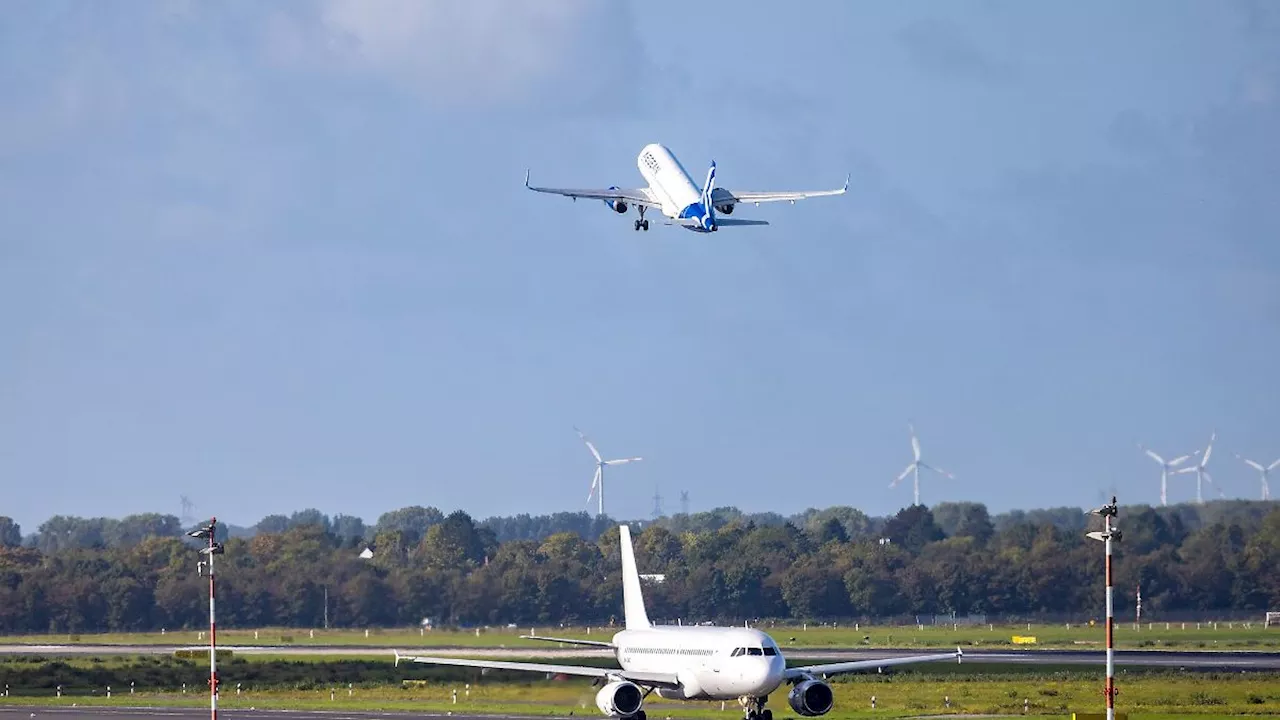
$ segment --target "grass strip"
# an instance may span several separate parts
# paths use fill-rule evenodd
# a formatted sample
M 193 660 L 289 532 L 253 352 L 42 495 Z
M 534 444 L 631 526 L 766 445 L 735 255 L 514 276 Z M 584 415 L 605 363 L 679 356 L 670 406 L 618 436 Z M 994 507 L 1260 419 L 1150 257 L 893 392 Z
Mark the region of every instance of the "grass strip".
M 833 683 L 837 708 L 826 717 L 832 720 L 936 714 L 1023 714 L 1024 706 L 1030 715 L 1066 717 L 1072 712 L 1097 712 L 1102 703 L 1100 678 L 1058 673 L 1006 677 L 989 673 L 950 676 L 897 673 L 854 675 Z M 541 680 L 533 682 L 494 682 L 487 678 L 479 682 L 428 680 L 353 686 L 315 682 L 306 689 L 260 689 L 244 684 L 238 694 L 235 683 L 225 676 L 219 705 L 226 708 L 353 710 L 391 710 L 467 714 L 510 714 L 535 716 L 600 715 L 594 704 L 595 689 L 583 680 Z M 1167 672 L 1136 675 L 1119 679 L 1118 707 L 1132 717 L 1230 717 L 1242 715 L 1280 717 L 1280 674 L 1188 673 Z M 110 699 L 101 688 L 55 699 L 47 689 L 12 688 L 10 696 L 0 701 L 12 705 L 35 704 L 72 705 L 201 706 L 207 703 L 207 685 L 194 685 L 187 692 L 114 689 Z M 670 702 L 651 696 L 646 706 L 653 720 L 671 717 L 727 720 L 742 717 L 735 703 L 693 703 Z M 793 717 L 782 691 L 773 694 L 771 705 L 780 717 Z
M 1016 647 L 1030 649 L 1084 649 L 1103 646 L 1103 626 L 1052 624 L 968 626 L 868 626 L 830 627 L 795 625 L 764 625 L 759 626 L 786 648 L 833 648 L 866 647 L 877 648 Z M 265 628 L 255 629 L 219 629 L 219 639 L 222 645 L 282 646 L 455 647 L 507 647 L 556 648 L 557 644 L 519 638 L 520 634 L 540 634 L 573 639 L 608 640 L 617 629 L 608 627 L 576 628 L 523 627 L 428 631 L 412 628 L 358 630 Z M 1119 623 L 1114 631 L 1118 649 L 1280 650 L 1280 628 L 1264 628 L 1262 622 L 1230 622 L 1194 623 L 1144 623 L 1139 630 L 1132 624 Z M 117 633 L 58 635 L 16 635 L 0 637 L 0 644 L 200 645 L 208 640 L 201 630 L 182 630 L 162 633 Z M 1033 643 L 1015 642 L 1015 638 L 1035 638 Z

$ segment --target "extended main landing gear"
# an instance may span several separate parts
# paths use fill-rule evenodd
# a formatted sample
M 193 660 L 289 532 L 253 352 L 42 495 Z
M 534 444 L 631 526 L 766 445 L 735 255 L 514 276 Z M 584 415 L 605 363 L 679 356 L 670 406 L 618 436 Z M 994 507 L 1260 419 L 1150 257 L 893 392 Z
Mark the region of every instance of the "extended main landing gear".
M 773 715 L 771 710 L 764 708 L 767 698 L 745 696 L 738 699 L 744 710 L 745 720 L 773 720 Z
M 649 224 L 648 220 L 644 219 L 644 216 L 646 208 L 642 205 L 638 206 L 639 216 L 641 217 L 634 222 L 634 228 L 637 232 L 642 229 L 645 231 L 649 231 Z

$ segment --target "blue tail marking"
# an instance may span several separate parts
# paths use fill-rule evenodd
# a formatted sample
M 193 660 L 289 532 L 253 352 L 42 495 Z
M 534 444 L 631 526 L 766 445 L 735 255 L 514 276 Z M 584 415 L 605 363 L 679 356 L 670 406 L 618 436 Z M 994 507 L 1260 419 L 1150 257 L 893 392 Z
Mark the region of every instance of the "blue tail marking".
M 680 214 L 680 218 L 694 218 L 699 221 L 700 229 L 707 232 L 714 231 L 716 226 L 712 196 L 714 188 L 716 165 L 714 159 L 710 165 L 707 176 L 702 189 L 699 202 L 694 203 L 684 208 Z

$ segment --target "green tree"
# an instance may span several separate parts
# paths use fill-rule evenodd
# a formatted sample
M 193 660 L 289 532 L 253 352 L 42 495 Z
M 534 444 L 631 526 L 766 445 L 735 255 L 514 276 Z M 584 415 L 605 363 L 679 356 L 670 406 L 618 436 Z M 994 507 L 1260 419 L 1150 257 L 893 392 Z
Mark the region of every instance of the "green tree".
M 443 514 L 437 509 L 433 507 L 411 506 L 381 514 L 374 528 L 375 535 L 393 531 L 400 531 L 407 545 L 417 545 L 425 535 L 428 529 L 444 520 Z
M 0 547 L 20 547 L 23 540 L 20 527 L 13 519 L 5 516 L 0 516 Z
M 818 558 L 807 558 L 788 568 L 781 580 L 781 593 L 788 608 L 790 617 L 813 619 L 847 617 L 852 611 L 848 595 L 841 577 L 833 571 L 831 563 Z
M 942 540 L 945 536 L 935 523 L 932 512 L 923 505 L 913 505 L 899 511 L 896 516 L 887 522 L 883 532 L 895 544 L 917 554 L 928 543 Z

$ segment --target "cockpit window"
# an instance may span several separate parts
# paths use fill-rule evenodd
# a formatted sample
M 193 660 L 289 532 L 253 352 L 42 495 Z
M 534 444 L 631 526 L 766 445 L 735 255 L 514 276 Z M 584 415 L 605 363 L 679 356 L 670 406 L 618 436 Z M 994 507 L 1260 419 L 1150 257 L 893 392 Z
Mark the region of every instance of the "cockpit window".
M 777 656 L 777 649 L 773 647 L 765 647 L 763 652 L 765 656 Z
M 731 657 L 736 657 L 740 656 L 744 654 L 745 648 L 735 648 L 731 653 Z
M 762 648 L 756 647 L 748 648 L 748 654 L 754 656 L 760 656 L 764 654 Z

